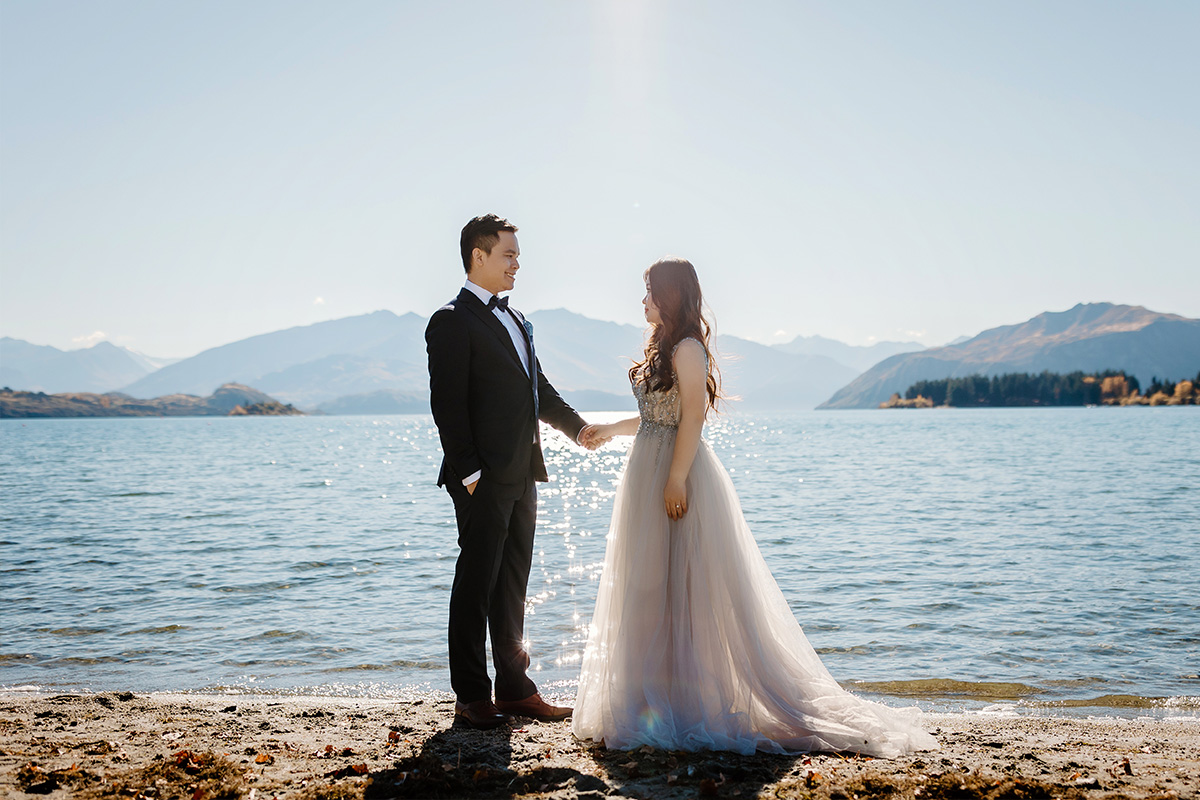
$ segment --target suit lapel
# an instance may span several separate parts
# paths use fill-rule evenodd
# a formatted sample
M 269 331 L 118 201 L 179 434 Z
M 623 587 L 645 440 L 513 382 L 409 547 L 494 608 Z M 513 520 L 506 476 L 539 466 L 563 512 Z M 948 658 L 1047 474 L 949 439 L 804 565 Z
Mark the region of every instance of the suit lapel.
M 516 321 L 522 333 L 523 340 L 526 346 L 526 351 L 529 358 L 531 376 L 535 372 L 536 366 L 534 343 L 528 327 L 524 317 L 519 311 L 510 307 L 509 311 Z
M 458 301 L 473 313 L 490 328 L 499 338 L 502 344 L 513 359 L 518 369 L 524 372 L 519 355 L 513 343 L 512 338 L 502 322 L 494 314 L 473 292 L 465 288 L 460 291 Z
M 533 395 L 535 420 L 540 418 L 540 398 L 538 392 L 538 369 L 534 339 L 532 335 L 532 327 L 530 323 L 526 322 L 522 314 L 514 310 L 513 312 L 519 322 L 526 345 L 529 359 L 529 376 Z M 537 434 L 537 439 L 540 448 L 540 429 Z
M 537 365 L 535 347 L 530 324 L 526 322 L 522 314 L 510 307 L 510 312 L 514 317 L 521 329 L 529 360 L 529 378 L 533 396 L 535 415 L 535 420 L 540 414 L 540 406 L 538 390 Z M 540 432 L 537 439 L 540 443 Z

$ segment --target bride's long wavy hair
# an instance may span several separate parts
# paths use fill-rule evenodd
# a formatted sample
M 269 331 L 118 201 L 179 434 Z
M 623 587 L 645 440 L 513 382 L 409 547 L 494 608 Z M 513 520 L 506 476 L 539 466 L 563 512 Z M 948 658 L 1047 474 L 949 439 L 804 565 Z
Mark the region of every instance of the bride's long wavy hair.
M 652 325 L 642 360 L 634 364 L 629 370 L 630 382 L 642 382 L 648 391 L 668 391 L 674 384 L 674 373 L 671 361 L 675 347 L 681 340 L 689 337 L 698 340 L 704 348 L 708 365 L 706 388 L 708 408 L 715 410 L 722 396 L 720 390 L 720 372 L 716 365 L 710 345 L 711 327 L 703 312 L 703 299 L 697 275 L 692 264 L 685 259 L 669 257 L 656 261 L 644 273 L 652 301 L 659 312 L 661 323 Z

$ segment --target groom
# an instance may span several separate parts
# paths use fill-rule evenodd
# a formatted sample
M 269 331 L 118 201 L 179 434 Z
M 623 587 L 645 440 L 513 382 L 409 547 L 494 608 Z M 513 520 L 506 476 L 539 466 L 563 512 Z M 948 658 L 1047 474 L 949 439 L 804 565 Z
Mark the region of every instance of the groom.
M 546 704 L 526 674 L 530 661 L 523 640 L 525 594 L 532 560 L 536 511 L 535 481 L 547 481 L 538 425 L 539 418 L 578 441 L 587 425 L 544 378 L 536 357 L 531 324 L 499 294 L 513 289 L 518 269 L 517 227 L 490 213 L 473 219 L 461 231 L 460 249 L 468 280 L 456 298 L 433 314 L 426 331 L 432 411 L 444 454 L 438 481 L 450 493 L 455 509 L 460 547 L 449 607 L 449 659 L 452 688 L 456 695 L 455 716 L 475 728 L 492 728 L 508 722 L 513 714 L 550 722 L 569 718 L 573 709 Z M 495 679 L 495 703 L 486 665 L 485 639 L 490 628 Z

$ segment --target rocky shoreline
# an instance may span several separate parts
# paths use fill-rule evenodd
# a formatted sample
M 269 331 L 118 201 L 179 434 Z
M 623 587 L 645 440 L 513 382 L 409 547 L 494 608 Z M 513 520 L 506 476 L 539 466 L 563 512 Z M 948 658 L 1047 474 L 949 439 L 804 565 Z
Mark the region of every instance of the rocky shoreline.
M 890 761 L 837 754 L 791 755 L 614 751 L 573 738 L 569 723 L 543 724 L 526 720 L 517 727 L 481 732 L 452 725 L 452 701 L 438 694 L 409 699 L 107 693 L 56 695 L 0 693 L 0 794 L 7 797 L 208 799 L 441 797 L 650 798 L 901 798 L 1183 798 L 1200 796 L 1200 719 L 1137 720 L 930 714 L 925 721 L 942 748 Z

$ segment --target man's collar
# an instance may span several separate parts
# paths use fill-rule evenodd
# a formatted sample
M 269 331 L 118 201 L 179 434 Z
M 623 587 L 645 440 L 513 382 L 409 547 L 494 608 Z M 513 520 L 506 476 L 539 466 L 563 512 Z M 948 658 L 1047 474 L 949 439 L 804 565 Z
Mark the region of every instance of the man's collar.
M 494 295 L 487 290 L 474 283 L 468 278 L 465 283 L 465 288 L 475 294 L 486 306 Z

